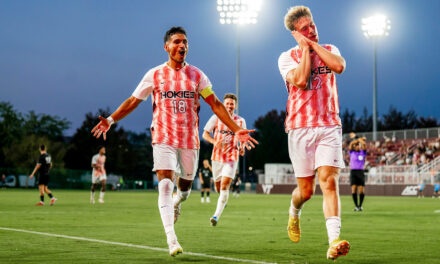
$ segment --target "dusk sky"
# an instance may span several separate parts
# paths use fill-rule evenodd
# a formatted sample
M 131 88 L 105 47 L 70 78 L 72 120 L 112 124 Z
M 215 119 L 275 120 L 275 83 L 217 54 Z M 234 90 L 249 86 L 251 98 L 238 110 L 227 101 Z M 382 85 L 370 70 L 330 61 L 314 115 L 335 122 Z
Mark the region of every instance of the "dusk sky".
M 67 134 L 72 135 L 81 124 L 87 112 L 95 112 L 100 108 L 109 107 L 113 112 L 121 102 L 130 96 L 140 80 L 149 69 L 168 60 L 167 55 L 163 48 L 163 34 L 172 26 L 183 26 L 187 31 L 189 42 L 188 63 L 198 67 L 209 77 L 218 96 L 222 98 L 226 92 L 235 92 L 236 26 L 220 24 L 215 0 L 204 0 L 118 1 L 110 0 L 40 1 L 0 0 L 0 101 L 9 101 L 18 110 L 25 113 L 31 110 L 66 118 L 73 123 Z M 440 118 L 440 68 L 437 64 L 440 60 L 440 0 L 341 1 L 328 1 L 320 0 L 308 1 L 264 0 L 257 24 L 240 27 L 241 49 L 241 70 L 240 113 L 247 121 L 248 127 L 252 127 L 255 120 L 272 109 L 285 110 L 287 94 L 276 62 L 281 53 L 296 45 L 295 41 L 284 27 L 283 18 L 288 8 L 294 5 L 305 5 L 310 7 L 319 32 L 320 42 L 337 45 L 347 63 L 346 71 L 337 77 L 341 112 L 345 109 L 354 110 L 359 117 L 365 106 L 371 114 L 372 104 L 373 42 L 364 38 L 361 29 L 361 18 L 378 13 L 386 14 L 391 21 L 390 35 L 378 40 L 378 109 L 380 115 L 388 110 L 391 105 L 404 112 L 414 109 L 418 115 Z M 138 132 L 144 131 L 150 124 L 153 115 L 150 97 L 120 123 L 124 128 Z M 208 105 L 203 102 L 200 117 L 201 130 L 212 113 Z

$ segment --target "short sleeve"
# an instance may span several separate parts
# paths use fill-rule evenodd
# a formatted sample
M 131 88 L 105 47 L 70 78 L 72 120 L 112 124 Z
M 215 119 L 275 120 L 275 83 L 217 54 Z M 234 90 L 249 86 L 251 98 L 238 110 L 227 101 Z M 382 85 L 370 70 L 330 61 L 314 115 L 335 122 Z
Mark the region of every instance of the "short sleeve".
M 92 159 L 92 165 L 97 164 L 98 156 L 96 155 L 94 155 Z
M 278 66 L 281 74 L 284 81 L 286 81 L 286 79 L 288 72 L 292 70 L 297 68 L 299 64 L 294 60 L 293 59 L 290 54 L 290 51 L 286 51 L 281 54 L 278 60 Z
M 216 125 L 218 119 L 216 115 L 215 115 L 211 116 L 211 117 L 206 124 L 204 128 L 204 131 L 211 132 L 213 131 Z
M 242 128 L 247 129 L 246 122 L 244 118 L 242 118 Z
M 152 69 L 147 72 L 142 79 L 135 90 L 134 91 L 132 95 L 133 96 L 137 98 L 142 100 L 146 100 L 151 93 L 152 93 L 154 85 L 154 76 L 155 70 Z
M 212 85 L 208 77 L 201 71 L 200 72 L 201 75 L 199 83 L 198 90 L 199 93 L 203 90 L 208 87 L 212 87 Z
M 37 164 L 41 164 L 41 165 L 45 163 L 45 160 L 43 155 L 40 155 L 38 160 Z
M 340 56 L 341 56 L 341 54 L 339 50 L 336 46 L 329 44 L 329 45 L 331 48 L 330 52 L 333 54 Z

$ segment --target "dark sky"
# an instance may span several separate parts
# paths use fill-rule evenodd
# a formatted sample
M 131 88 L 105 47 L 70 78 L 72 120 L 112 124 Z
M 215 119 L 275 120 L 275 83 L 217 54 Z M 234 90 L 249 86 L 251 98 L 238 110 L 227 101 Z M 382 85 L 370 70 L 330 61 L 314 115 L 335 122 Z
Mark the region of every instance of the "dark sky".
M 109 0 L 41 1 L 1 0 L 0 5 L 0 101 L 9 101 L 21 112 L 35 111 L 64 117 L 72 122 L 71 134 L 80 126 L 86 113 L 108 107 L 113 111 L 124 100 L 129 97 L 147 70 L 166 61 L 168 56 L 163 49 L 163 34 L 172 26 L 179 25 L 186 28 L 189 39 L 189 52 L 187 61 L 203 70 L 211 80 L 215 92 L 220 98 L 227 92 L 235 92 L 236 31 L 234 26 L 219 24 L 215 0 L 172 0 L 150 1 L 141 0 L 119 1 Z M 440 1 L 434 0 L 345 1 L 329 0 L 300 1 L 264 0 L 258 24 L 240 27 L 241 49 L 241 68 L 240 113 L 251 127 L 257 118 L 272 109 L 285 110 L 287 94 L 278 70 L 277 61 L 280 53 L 297 44 L 283 25 L 283 18 L 289 6 L 302 4 L 310 7 L 319 31 L 320 43 L 330 43 L 337 46 L 347 61 L 347 70 L 337 77 L 341 110 L 348 108 L 360 115 L 365 106 L 371 114 L 372 104 L 372 90 L 373 54 L 372 41 L 365 38 L 361 30 L 361 18 L 380 12 L 388 16 L 393 26 L 389 36 L 378 41 L 378 83 L 379 113 L 387 112 L 391 105 L 404 112 L 414 109 L 418 115 L 440 117 L 440 86 L 437 80 L 440 74 L 437 64 L 440 60 L 440 18 Z M 152 116 L 151 98 L 120 123 L 127 129 L 139 132 L 144 130 L 149 126 Z M 207 104 L 202 103 L 201 118 L 201 128 L 212 114 Z

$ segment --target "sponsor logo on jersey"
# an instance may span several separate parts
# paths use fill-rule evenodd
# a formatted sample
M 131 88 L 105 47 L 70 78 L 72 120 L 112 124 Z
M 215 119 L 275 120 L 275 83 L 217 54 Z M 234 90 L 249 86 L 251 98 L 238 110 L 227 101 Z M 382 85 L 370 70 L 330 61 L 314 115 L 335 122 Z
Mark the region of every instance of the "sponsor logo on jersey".
M 161 99 L 170 99 L 177 98 L 190 99 L 195 97 L 195 92 L 189 91 L 163 91 L 165 92 L 161 92 Z
M 312 71 L 312 75 L 324 74 L 328 74 L 332 72 L 331 71 L 327 66 L 321 66 L 319 67 L 313 68 Z
M 226 130 L 219 130 L 219 133 L 222 134 L 231 135 L 235 135 L 232 131 Z

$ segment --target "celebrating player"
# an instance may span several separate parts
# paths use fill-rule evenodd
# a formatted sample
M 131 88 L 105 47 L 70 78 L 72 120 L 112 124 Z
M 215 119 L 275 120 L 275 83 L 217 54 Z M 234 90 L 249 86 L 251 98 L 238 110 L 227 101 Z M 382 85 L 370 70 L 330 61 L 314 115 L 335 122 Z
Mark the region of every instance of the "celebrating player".
M 199 149 L 198 122 L 198 113 L 200 106 L 200 96 L 209 104 L 212 110 L 237 136 L 239 141 L 250 150 L 257 141 L 248 134 L 254 131 L 244 129 L 235 124 L 222 104 L 212 91 L 211 84 L 207 76 L 199 69 L 185 62 L 188 49 L 188 41 L 185 30 L 180 27 L 173 27 L 165 33 L 164 42 L 164 48 L 168 55 L 168 61 L 148 71 L 143 78 L 131 96 L 120 105 L 118 109 L 107 118 L 99 117 L 101 121 L 93 128 L 92 133 L 98 138 L 102 135 L 106 140 L 106 134 L 112 124 L 122 119 L 131 112 L 152 93 L 153 119 L 151 130 L 153 149 L 154 169 L 157 174 L 159 182 L 158 187 L 159 192 L 158 205 L 167 240 L 170 255 L 174 256 L 184 251 L 178 242 L 174 229 L 174 224 L 177 220 L 180 213 L 181 202 L 188 198 L 197 169 Z M 179 171 L 177 181 L 177 194 L 173 200 L 172 195 L 174 187 L 174 174 Z
M 105 147 L 101 146 L 98 149 L 98 152 L 100 153 L 93 155 L 91 165 L 93 169 L 92 174 L 92 179 L 91 194 L 90 201 L 93 205 L 95 202 L 95 196 L 94 194 L 97 183 L 101 183 L 101 189 L 99 197 L 99 203 L 104 203 L 104 199 L 106 180 L 107 179 L 105 167 L 106 155 L 105 157 L 106 151 Z
M 206 196 L 207 194 L 206 201 L 208 203 L 210 203 L 210 191 L 212 176 L 212 169 L 207 159 L 203 160 L 203 166 L 199 171 L 199 177 L 201 184 L 201 203 L 205 203 L 204 194 L 206 190 Z
M 49 197 L 51 199 L 50 203 L 51 207 L 55 203 L 57 199 L 53 196 L 51 192 L 48 188 L 49 176 L 49 172 L 52 167 L 51 157 L 47 152 L 46 147 L 43 143 L 39 148 L 40 154 L 40 156 L 38 161 L 31 175 L 30 174 L 30 178 L 33 178 L 36 172 L 39 171 L 38 185 L 40 194 L 40 201 L 35 205 L 40 206 L 44 205 L 44 193 L 46 193 Z
M 237 168 L 238 158 L 239 151 L 241 155 L 244 155 L 244 150 L 241 146 L 240 151 L 239 149 L 238 140 L 233 131 L 230 129 L 214 115 L 213 115 L 204 127 L 203 138 L 214 145 L 213 151 L 211 156 L 212 162 L 213 174 L 216 190 L 220 192 L 215 213 L 210 219 L 211 225 L 215 227 L 224 209 L 229 197 L 229 189 L 232 181 L 235 177 L 235 172 Z M 238 126 L 246 128 L 246 124 L 244 118 L 234 114 L 237 101 L 237 97 L 233 94 L 225 94 L 223 103 L 230 116 Z M 209 134 L 212 132 L 214 133 L 214 138 Z
M 294 242 L 300 242 L 300 216 L 302 205 L 313 196 L 315 188 L 315 173 L 317 173 L 324 200 L 323 206 L 329 242 L 329 248 L 327 252 L 327 259 L 335 259 L 340 256 L 348 253 L 350 246 L 348 242 L 339 238 L 341 222 L 340 213 L 340 202 L 338 188 L 339 168 L 344 168 L 344 164 L 342 152 L 342 132 L 339 114 L 338 96 L 336 84 L 335 73 L 341 74 L 345 68 L 345 61 L 335 46 L 326 44 L 322 45 L 318 44 L 318 32 L 309 8 L 302 6 L 295 6 L 290 9 L 285 16 L 285 26 L 291 33 L 298 45 L 281 54 L 278 62 L 280 71 L 288 92 L 287 113 L 285 124 L 288 135 L 289 155 L 293 165 L 298 184 L 292 193 L 291 205 L 289 210 L 288 233 L 290 239 Z

